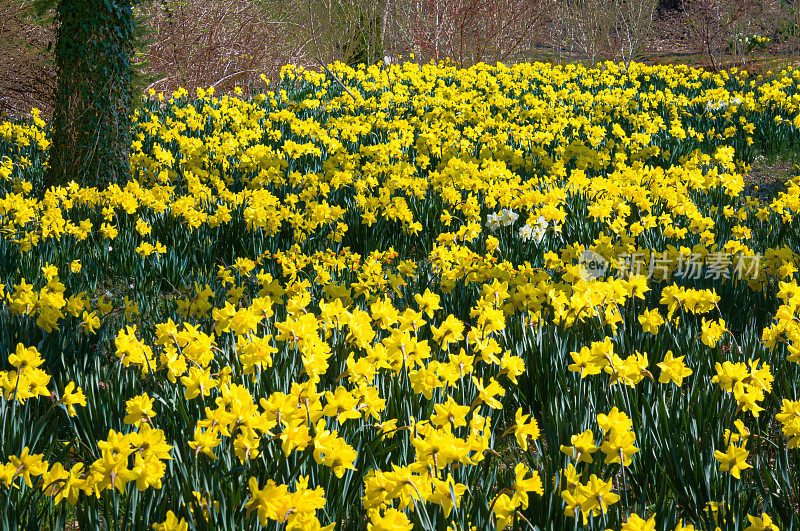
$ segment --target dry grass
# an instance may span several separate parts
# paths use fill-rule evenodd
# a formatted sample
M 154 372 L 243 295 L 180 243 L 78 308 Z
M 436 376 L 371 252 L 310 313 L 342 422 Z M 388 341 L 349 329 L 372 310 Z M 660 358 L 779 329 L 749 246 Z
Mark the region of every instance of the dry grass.
M 787 182 L 800 172 L 798 164 L 800 160 L 800 154 L 794 153 L 786 153 L 770 158 L 761 155 L 757 156 L 748 173 L 744 177 L 746 187 L 744 193 L 757 198 L 765 203 L 769 203 L 781 193 L 787 190 Z

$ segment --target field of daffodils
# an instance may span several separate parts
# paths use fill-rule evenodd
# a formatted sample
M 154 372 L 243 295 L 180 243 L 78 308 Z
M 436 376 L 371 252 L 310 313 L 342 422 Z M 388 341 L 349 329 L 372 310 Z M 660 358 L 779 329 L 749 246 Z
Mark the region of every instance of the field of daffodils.
M 800 177 L 766 202 L 744 180 L 756 155 L 800 145 L 800 69 L 756 77 L 735 70 L 714 74 L 686 67 L 600 64 L 595 68 L 530 64 L 471 67 L 406 63 L 355 69 L 337 63 L 320 72 L 285 66 L 279 82 L 252 94 L 215 95 L 212 89 L 148 95 L 136 111 L 130 182 L 100 190 L 71 184 L 35 194 L 48 165 L 48 125 L 38 113 L 0 124 L 0 522 L 2 528 L 365 530 L 779 530 L 800 529 Z

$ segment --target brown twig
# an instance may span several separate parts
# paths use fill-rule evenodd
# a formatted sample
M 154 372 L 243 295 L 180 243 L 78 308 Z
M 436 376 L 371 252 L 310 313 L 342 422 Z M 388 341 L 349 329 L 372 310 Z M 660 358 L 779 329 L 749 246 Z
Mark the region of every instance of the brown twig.
M 354 95 L 336 75 L 318 58 L 315 58 L 315 60 L 338 84 L 352 97 L 354 101 L 359 101 Z

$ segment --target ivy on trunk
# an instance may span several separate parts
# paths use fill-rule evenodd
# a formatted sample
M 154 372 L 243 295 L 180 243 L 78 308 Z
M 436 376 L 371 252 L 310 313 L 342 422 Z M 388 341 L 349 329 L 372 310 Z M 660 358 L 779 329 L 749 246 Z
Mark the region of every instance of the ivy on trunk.
M 59 0 L 56 12 L 57 23 L 56 62 L 58 72 L 50 156 L 50 168 L 45 178 L 44 189 L 74 181 L 86 186 L 104 187 L 110 183 L 124 183 L 129 177 L 129 153 L 131 141 L 131 106 L 132 100 L 131 61 L 134 39 L 134 25 L 131 0 Z

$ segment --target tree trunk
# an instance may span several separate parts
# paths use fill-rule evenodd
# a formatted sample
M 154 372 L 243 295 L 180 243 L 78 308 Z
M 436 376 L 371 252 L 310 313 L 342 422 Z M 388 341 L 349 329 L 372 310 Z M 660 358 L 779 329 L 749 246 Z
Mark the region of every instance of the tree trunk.
M 51 186 L 64 184 L 73 180 L 83 185 L 103 187 L 112 183 L 123 183 L 130 177 L 129 156 L 131 140 L 131 58 L 134 26 L 130 0 L 60 0 L 57 9 L 57 38 L 55 55 L 58 72 L 50 156 L 50 167 L 45 179 L 43 191 Z

